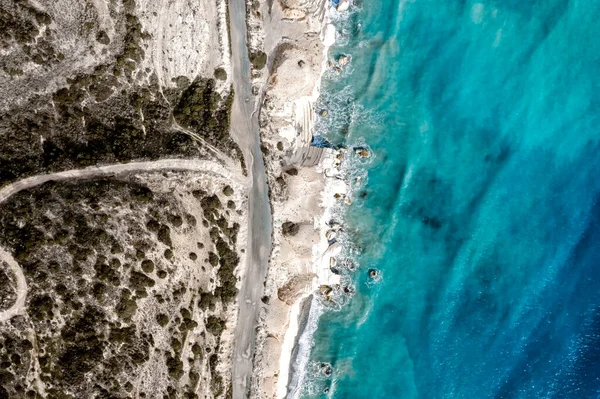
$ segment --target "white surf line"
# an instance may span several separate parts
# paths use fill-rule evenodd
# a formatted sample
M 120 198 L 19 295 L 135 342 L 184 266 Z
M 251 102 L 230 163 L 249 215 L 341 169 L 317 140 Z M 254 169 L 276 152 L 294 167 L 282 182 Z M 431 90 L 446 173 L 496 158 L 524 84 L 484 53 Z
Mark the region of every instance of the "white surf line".
M 214 174 L 236 183 L 240 186 L 247 187 L 249 182 L 238 174 L 233 173 L 214 161 L 198 160 L 164 159 L 164 160 L 141 162 L 133 162 L 125 164 L 117 164 L 102 166 L 97 166 L 29 177 L 10 184 L 0 190 L 0 203 L 5 202 L 13 195 L 21 191 L 38 186 L 50 181 L 61 181 L 118 175 L 122 173 L 141 172 L 148 172 L 162 170 L 182 170 Z M 23 313 L 27 291 L 27 283 L 22 269 L 9 252 L 0 247 L 0 261 L 5 261 L 9 266 L 16 277 L 17 287 L 17 300 L 10 308 L 0 313 L 0 323 L 6 322 L 13 317 Z

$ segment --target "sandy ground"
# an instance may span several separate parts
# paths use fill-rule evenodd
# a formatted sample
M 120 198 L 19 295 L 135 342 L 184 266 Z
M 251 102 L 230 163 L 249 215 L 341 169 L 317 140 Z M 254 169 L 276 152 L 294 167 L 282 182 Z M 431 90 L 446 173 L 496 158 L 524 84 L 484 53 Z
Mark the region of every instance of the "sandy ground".
M 138 0 L 139 18 L 145 29 L 153 36 L 146 51 L 149 56 L 145 58 L 143 68 L 148 67 L 156 74 L 162 87 L 172 87 L 176 85 L 173 79 L 179 76 L 187 76 L 191 80 L 198 75 L 211 77 L 217 67 L 223 67 L 230 74 L 230 56 L 229 41 L 226 26 L 226 11 L 225 0 L 202 2 L 187 0 L 156 1 L 148 0 Z M 229 86 L 230 80 L 229 75 L 223 86 Z
M 143 29 L 151 38 L 142 42 L 145 57 L 134 73 L 138 81 L 149 83 L 151 75 L 156 77 L 162 89 L 176 86 L 174 78 L 185 75 L 191 82 L 198 76 L 213 77 L 216 68 L 223 68 L 227 73 L 227 79 L 223 81 L 217 80 L 217 89 L 222 93 L 229 90 L 231 82 L 231 53 L 227 23 L 227 9 L 226 0 L 202 2 L 190 0 L 137 0 L 135 13 L 142 25 Z M 124 12 L 121 2 L 106 0 L 63 0 L 59 1 L 37 0 L 31 2 L 37 10 L 49 13 L 53 22 L 41 30 L 42 34 L 48 30 L 52 32 L 52 42 L 55 52 L 64 55 L 64 60 L 48 67 L 29 62 L 22 65 L 23 75 L 11 77 L 0 73 L 0 88 L 11 95 L 0 96 L 0 109 L 4 109 L 27 100 L 34 93 L 52 92 L 67 85 L 67 79 L 81 73 L 89 73 L 96 66 L 112 62 L 123 46 L 124 29 L 122 21 Z M 105 31 L 110 41 L 106 46 L 95 40 L 95 34 L 91 34 L 82 27 L 84 21 L 96 21 L 98 29 Z M 0 58 L 8 60 L 21 55 L 22 51 L 17 45 L 0 51 Z

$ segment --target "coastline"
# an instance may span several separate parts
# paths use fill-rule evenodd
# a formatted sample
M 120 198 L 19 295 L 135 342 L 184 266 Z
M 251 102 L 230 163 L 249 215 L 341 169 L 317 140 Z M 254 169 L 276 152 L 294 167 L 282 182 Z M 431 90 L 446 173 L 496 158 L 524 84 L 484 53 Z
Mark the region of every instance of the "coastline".
M 303 376 L 295 374 L 300 368 L 291 368 L 291 362 L 298 360 L 298 344 L 300 340 L 311 340 L 319 316 L 313 317 L 311 326 L 306 325 L 308 315 L 302 311 L 311 308 L 310 303 L 317 296 L 328 296 L 339 290 L 341 276 L 330 271 L 331 261 L 342 249 L 331 237 L 341 226 L 339 222 L 333 225 L 335 209 L 344 199 L 348 189 L 339 169 L 344 153 L 334 149 L 318 149 L 310 145 L 313 138 L 316 113 L 326 116 L 317 104 L 320 97 L 321 80 L 329 65 L 329 49 L 335 42 L 336 31 L 331 21 L 329 2 L 320 0 L 314 3 L 281 6 L 277 1 L 269 7 L 264 3 L 257 9 L 254 2 L 249 9 L 249 54 L 265 51 L 268 55 L 266 74 L 256 69 L 252 69 L 254 92 L 263 94 L 264 100 L 260 115 L 261 144 L 269 181 L 273 223 L 273 244 L 260 317 L 250 394 L 251 398 L 285 398 L 292 378 L 301 383 Z M 311 342 L 304 342 L 303 352 L 309 352 Z M 320 287 L 330 287 L 325 295 L 320 291 Z M 267 13 L 272 17 L 264 20 L 259 17 Z M 310 332 L 307 338 L 302 334 L 307 328 Z M 293 226 L 291 234 L 286 227 Z

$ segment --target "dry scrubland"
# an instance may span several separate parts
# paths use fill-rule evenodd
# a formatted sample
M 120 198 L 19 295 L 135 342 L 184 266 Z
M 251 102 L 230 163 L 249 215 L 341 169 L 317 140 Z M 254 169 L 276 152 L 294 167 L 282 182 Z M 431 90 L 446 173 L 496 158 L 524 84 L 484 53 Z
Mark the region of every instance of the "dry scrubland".
M 193 5 L 187 10 L 162 10 L 162 14 L 132 0 L 112 1 L 108 6 L 104 0 L 82 1 L 35 2 L 38 7 L 26 1 L 0 0 L 0 145 L 0 180 L 5 182 L 40 173 L 106 163 L 122 162 L 134 159 L 157 159 L 163 156 L 206 156 L 211 153 L 197 142 L 211 144 L 230 156 L 241 160 L 241 153 L 229 136 L 229 110 L 233 101 L 233 95 L 227 72 L 229 57 L 218 44 L 208 47 L 205 53 L 190 49 L 186 65 L 194 64 L 187 69 L 178 63 L 167 63 L 178 49 L 185 50 L 173 28 L 169 32 L 163 27 L 181 24 L 179 18 L 195 10 Z M 196 5 L 196 38 L 199 43 L 214 41 L 219 19 L 205 20 L 202 5 Z M 166 47 L 157 49 L 157 41 L 164 43 Z
M 236 272 L 245 244 L 247 188 L 213 173 L 168 171 L 138 172 L 120 176 L 47 183 L 20 191 L 0 204 L 0 245 L 5 259 L 0 259 L 0 398 L 197 398 L 227 397 L 231 395 L 231 330 L 235 321 Z M 229 135 L 229 115 L 233 100 L 225 2 L 114 0 L 0 0 L 0 187 L 33 176 L 100 165 L 179 158 L 213 160 L 239 178 L 245 169 L 240 149 Z M 19 284 L 19 272 L 25 277 L 26 288 Z M 27 294 L 19 305 L 19 293 Z
M 220 394 L 226 389 L 217 361 L 229 363 L 228 352 L 221 350 L 221 336 L 226 325 L 227 309 L 237 294 L 234 270 L 239 260 L 235 248 L 240 225 L 236 208 L 243 205 L 231 187 L 213 179 L 201 179 L 178 173 L 163 175 L 138 175 L 125 180 L 102 180 L 72 183 L 51 183 L 19 193 L 2 205 L 0 221 L 3 227 L 0 242 L 11 251 L 24 272 L 29 290 L 25 313 L 2 325 L 2 384 L 9 397 L 33 395 L 32 390 L 54 397 L 126 397 L 133 394 L 143 397 L 195 397 L 195 393 Z

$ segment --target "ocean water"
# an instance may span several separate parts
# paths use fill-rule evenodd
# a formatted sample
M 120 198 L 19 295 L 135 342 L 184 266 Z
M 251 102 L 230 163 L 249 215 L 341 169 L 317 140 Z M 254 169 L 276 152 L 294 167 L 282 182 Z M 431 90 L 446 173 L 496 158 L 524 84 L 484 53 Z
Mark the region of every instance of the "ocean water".
M 340 310 L 326 310 L 319 320 L 305 376 L 301 380 L 302 398 L 600 398 L 600 109 L 600 3 L 590 0 L 490 0 L 479 2 L 463 0 L 372 0 L 359 2 L 352 12 L 335 20 L 340 34 L 331 54 L 350 54 L 353 60 L 342 74 L 327 73 L 321 105 L 331 112 L 319 122 L 319 131 L 335 143 L 348 145 L 367 144 L 375 154 L 367 163 L 350 156 L 350 170 L 367 176 L 353 194 L 354 203 L 346 210 L 346 236 L 359 268 L 345 277 L 357 291 Z M 331 377 L 322 373 L 321 363 L 332 365 Z M 370 268 L 380 271 L 377 280 L 367 276 Z

